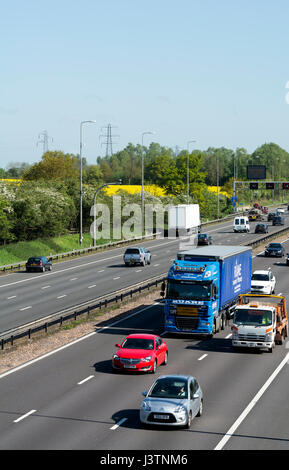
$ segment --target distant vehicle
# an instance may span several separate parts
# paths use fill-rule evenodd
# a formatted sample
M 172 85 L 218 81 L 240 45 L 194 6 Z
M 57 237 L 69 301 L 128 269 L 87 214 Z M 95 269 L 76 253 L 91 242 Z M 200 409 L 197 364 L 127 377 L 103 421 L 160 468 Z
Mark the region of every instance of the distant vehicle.
M 151 261 L 151 255 L 150 251 L 143 247 L 134 247 L 132 248 L 127 248 L 124 255 L 124 262 L 126 266 L 138 264 L 145 266 L 146 264 L 150 265 Z
M 270 295 L 274 293 L 276 284 L 276 279 L 271 270 L 267 270 L 257 270 L 253 272 L 251 279 L 251 293 L 259 293 L 266 294 Z
M 285 209 L 283 208 L 277 208 L 276 211 L 277 215 L 280 214 L 284 214 L 285 213 Z
M 270 243 L 265 249 L 265 256 L 270 256 L 283 257 L 285 252 L 283 245 L 280 243 Z
M 268 224 L 262 223 L 258 223 L 255 228 L 255 233 L 268 233 Z
M 210 234 L 203 233 L 199 233 L 201 234 L 198 234 L 198 245 L 211 245 L 212 243 L 212 238 Z
M 142 403 L 140 411 L 140 420 L 143 425 L 157 425 L 180 426 L 190 428 L 192 421 L 195 416 L 201 416 L 203 409 L 203 392 L 196 378 L 192 376 L 182 375 L 169 375 L 165 376 L 159 376 L 148 391 L 142 392 L 145 397 Z
M 244 232 L 248 233 L 250 230 L 250 226 L 248 217 L 244 216 L 239 216 L 234 218 L 234 224 L 233 228 L 234 232 Z
M 261 211 L 258 209 L 251 209 L 248 213 L 249 222 L 250 221 L 261 221 L 263 220 L 263 216 Z
M 273 218 L 272 223 L 272 225 L 275 226 L 279 225 L 283 225 L 285 224 L 285 220 L 283 216 L 279 215 L 277 215 Z
M 125 340 L 120 344 L 115 344 L 118 348 L 117 352 L 113 354 L 112 362 L 112 366 L 115 370 L 143 372 L 148 371 L 155 373 L 158 366 L 162 364 L 166 365 L 168 360 L 168 349 L 166 344 L 160 336 L 149 334 L 131 334 L 125 338 Z
M 176 236 L 184 236 L 200 230 L 201 223 L 200 218 L 200 209 L 198 204 L 181 204 L 174 206 L 170 206 L 168 210 L 168 229 L 169 233 L 175 232 Z
M 262 208 L 264 214 L 268 214 L 268 210 L 269 212 L 268 207 L 264 206 L 263 209 Z
M 40 256 L 36 256 L 34 257 L 30 257 L 26 263 L 26 272 L 35 271 L 41 271 L 43 272 L 47 270 L 51 271 L 52 269 L 52 262 L 46 257 Z
M 256 209 L 261 209 L 261 207 L 258 203 L 254 203 L 253 207 Z
M 267 221 L 269 221 L 274 220 L 272 219 L 276 216 L 276 212 L 270 212 L 267 217 Z

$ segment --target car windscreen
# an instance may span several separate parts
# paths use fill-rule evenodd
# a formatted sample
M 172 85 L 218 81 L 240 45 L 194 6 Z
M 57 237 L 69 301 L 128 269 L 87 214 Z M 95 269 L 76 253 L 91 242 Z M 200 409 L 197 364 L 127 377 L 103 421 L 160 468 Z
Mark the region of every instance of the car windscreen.
M 139 249 L 135 248 L 128 248 L 125 253 L 126 254 L 139 254 Z
M 154 348 L 154 341 L 153 339 L 139 338 L 127 338 L 124 342 L 121 347 L 127 349 L 136 349 L 153 350 Z
M 28 261 L 29 264 L 38 264 L 42 261 L 41 258 L 29 258 Z
M 168 378 L 164 377 L 164 378 L 157 380 L 157 381 L 149 393 L 149 397 L 164 398 L 183 399 L 188 397 L 187 384 L 185 380 L 180 379 L 176 378 L 177 379 Z
M 276 243 L 274 244 L 275 243 L 270 243 L 268 247 L 271 248 L 277 249 L 275 248 L 280 249 L 281 249 L 282 246 L 281 245 Z
M 257 281 L 269 281 L 269 275 L 267 274 L 253 274 L 251 279 Z

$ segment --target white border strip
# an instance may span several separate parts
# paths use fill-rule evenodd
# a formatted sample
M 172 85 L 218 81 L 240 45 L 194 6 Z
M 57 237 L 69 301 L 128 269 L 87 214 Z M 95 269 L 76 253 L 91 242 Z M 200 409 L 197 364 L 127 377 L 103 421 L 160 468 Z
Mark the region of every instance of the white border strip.
M 239 417 L 227 432 L 221 440 L 217 445 L 214 450 L 222 450 L 225 445 L 232 436 L 242 422 L 247 416 L 270 385 L 288 361 L 289 357 L 289 353 L 287 353 L 285 357 L 278 366 L 258 392 Z

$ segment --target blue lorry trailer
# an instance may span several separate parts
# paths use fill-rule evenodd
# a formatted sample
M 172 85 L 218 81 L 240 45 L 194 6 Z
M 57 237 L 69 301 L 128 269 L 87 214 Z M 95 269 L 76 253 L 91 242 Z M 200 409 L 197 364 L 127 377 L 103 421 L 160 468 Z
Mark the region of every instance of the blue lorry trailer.
M 251 284 L 252 256 L 252 248 L 243 246 L 209 245 L 211 246 L 200 247 L 187 251 L 179 252 L 177 257 L 170 269 L 168 274 L 164 307 L 164 327 L 166 332 L 183 333 L 211 336 L 225 327 L 227 321 L 233 314 L 233 310 L 238 299 L 238 295 L 250 292 Z

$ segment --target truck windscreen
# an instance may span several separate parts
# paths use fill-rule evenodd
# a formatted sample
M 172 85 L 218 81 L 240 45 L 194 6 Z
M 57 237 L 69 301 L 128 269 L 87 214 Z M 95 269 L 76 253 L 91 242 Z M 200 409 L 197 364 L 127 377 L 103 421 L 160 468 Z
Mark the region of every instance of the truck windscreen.
M 240 309 L 236 309 L 234 315 L 234 324 L 239 325 L 246 325 L 267 326 L 272 325 L 272 312 L 267 310 Z
M 206 282 L 202 281 L 187 281 L 173 280 L 169 279 L 167 286 L 167 297 L 171 299 L 194 300 L 207 300 L 207 301 L 211 299 L 211 288 L 212 282 L 210 281 Z

